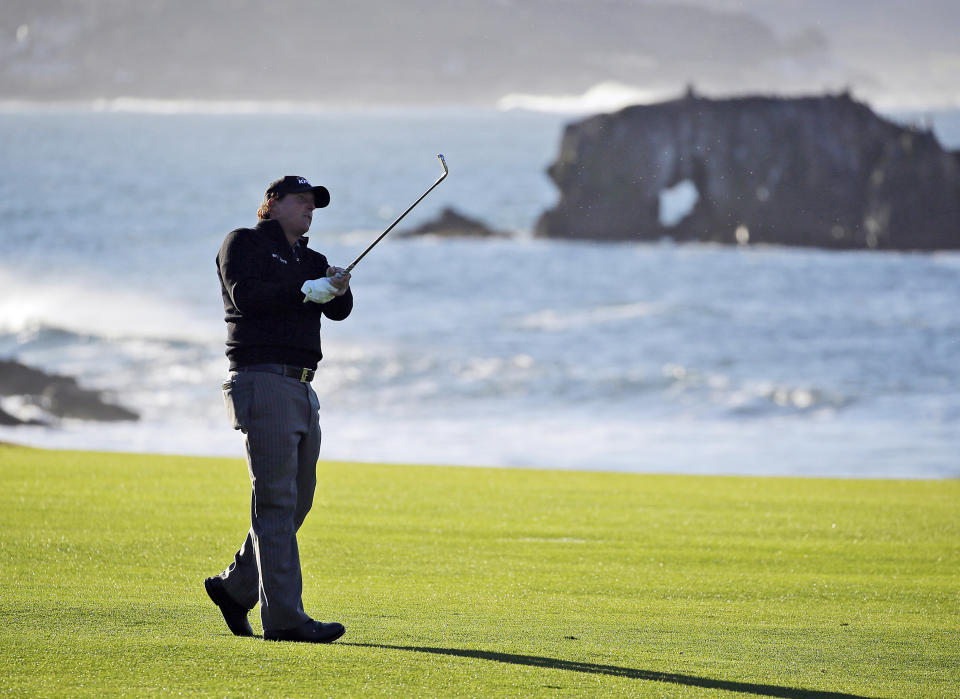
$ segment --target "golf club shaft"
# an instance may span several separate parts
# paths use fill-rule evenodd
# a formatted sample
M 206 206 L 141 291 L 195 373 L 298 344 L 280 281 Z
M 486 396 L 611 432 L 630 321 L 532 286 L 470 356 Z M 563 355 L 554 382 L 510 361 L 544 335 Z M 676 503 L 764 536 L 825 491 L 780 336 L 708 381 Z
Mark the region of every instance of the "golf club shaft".
M 444 180 L 448 173 L 448 170 L 444 156 L 441 154 L 437 155 L 443 169 L 443 173 L 423 195 L 422 195 L 409 207 L 377 238 L 346 268 L 346 272 L 350 272 L 391 230 L 417 205 L 438 185 Z

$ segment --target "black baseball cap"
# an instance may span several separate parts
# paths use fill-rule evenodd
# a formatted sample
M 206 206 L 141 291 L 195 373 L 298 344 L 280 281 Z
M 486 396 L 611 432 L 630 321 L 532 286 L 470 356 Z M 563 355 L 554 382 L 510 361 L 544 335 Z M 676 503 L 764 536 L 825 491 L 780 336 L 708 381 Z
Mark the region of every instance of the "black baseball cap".
M 330 201 L 330 196 L 328 190 L 322 186 L 313 186 L 303 177 L 288 175 L 274 181 L 268 186 L 265 195 L 265 199 L 274 196 L 281 198 L 288 194 L 299 193 L 309 191 L 313 192 L 315 208 L 322 208 L 327 206 Z

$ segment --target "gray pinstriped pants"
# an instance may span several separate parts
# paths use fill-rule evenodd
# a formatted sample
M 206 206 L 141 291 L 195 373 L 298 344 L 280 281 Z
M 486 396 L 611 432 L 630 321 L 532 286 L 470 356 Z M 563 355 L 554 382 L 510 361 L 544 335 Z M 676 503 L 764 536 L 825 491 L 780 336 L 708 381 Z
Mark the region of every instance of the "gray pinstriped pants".
M 271 631 L 295 628 L 311 618 L 303 610 L 301 568 L 296 534 L 311 508 L 316 484 L 316 467 L 321 439 L 318 417 L 319 401 L 310 384 L 277 374 L 251 371 L 232 374 L 230 381 L 224 383 L 224 399 L 234 428 L 243 431 L 249 473 L 252 485 L 251 527 L 233 562 L 221 575 L 227 593 L 240 604 L 252 609 L 259 600 L 262 629 Z

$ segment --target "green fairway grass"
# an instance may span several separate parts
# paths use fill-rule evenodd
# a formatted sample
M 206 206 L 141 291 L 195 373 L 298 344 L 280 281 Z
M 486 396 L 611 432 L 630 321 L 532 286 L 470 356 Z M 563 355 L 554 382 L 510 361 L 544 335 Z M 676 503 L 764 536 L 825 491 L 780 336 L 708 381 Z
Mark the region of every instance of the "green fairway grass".
M 0 446 L 0 644 L 5 662 L 0 674 L 0 694 L 20 696 L 404 696 L 819 696 L 960 697 L 960 482 L 703 477 L 528 470 L 321 463 L 315 505 L 299 535 L 306 611 L 321 620 L 343 622 L 348 634 L 331 646 L 273 643 L 231 636 L 201 582 L 226 567 L 249 527 L 249 481 L 243 460 L 55 451 Z M 260 634 L 256 609 L 250 619 Z

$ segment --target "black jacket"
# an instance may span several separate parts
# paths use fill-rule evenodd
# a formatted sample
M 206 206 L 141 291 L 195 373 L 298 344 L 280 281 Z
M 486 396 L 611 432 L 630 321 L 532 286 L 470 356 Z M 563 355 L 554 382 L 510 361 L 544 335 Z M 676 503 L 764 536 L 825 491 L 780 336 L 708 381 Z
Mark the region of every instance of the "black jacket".
M 254 228 L 241 228 L 228 233 L 216 258 L 228 328 L 226 351 L 232 369 L 246 364 L 279 363 L 315 369 L 322 356 L 320 338 L 321 316 L 340 321 L 350 314 L 354 303 L 351 291 L 324 304 L 306 302 L 300 289 L 304 281 L 326 276 L 328 262 L 324 255 L 306 247 L 307 238 L 301 238 L 296 249 L 291 248 L 279 224 L 273 220 L 263 220 Z

